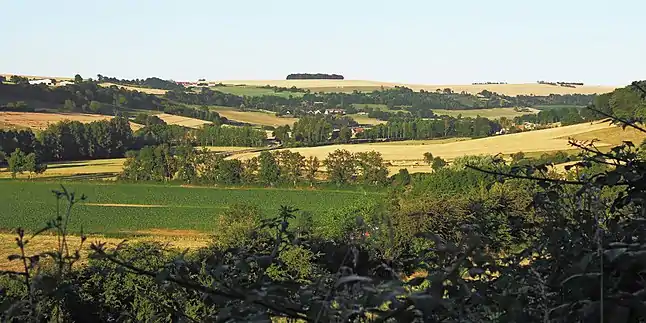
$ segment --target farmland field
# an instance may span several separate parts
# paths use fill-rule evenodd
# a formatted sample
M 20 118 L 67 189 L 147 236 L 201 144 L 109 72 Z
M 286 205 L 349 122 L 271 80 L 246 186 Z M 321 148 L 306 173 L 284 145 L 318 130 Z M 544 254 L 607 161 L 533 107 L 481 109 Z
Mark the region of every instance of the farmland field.
M 408 168 L 410 172 L 428 171 L 423 165 L 423 152 L 430 152 L 449 161 L 464 155 L 499 154 L 509 154 L 521 151 L 529 153 L 534 152 L 546 152 L 572 149 L 568 141 L 568 137 L 594 136 L 602 141 L 596 143 L 600 147 L 616 145 L 617 139 L 627 135 L 621 128 L 603 123 L 586 123 L 575 125 L 534 131 L 469 140 L 452 139 L 448 140 L 426 140 L 362 144 L 332 145 L 328 146 L 297 148 L 290 150 L 298 152 L 305 156 L 315 156 L 321 159 L 325 159 L 329 153 L 337 149 L 345 149 L 355 153 L 359 152 L 376 151 L 381 153 L 384 159 L 393 165 L 389 168 L 391 175 L 401 168 Z M 258 155 L 258 153 L 241 153 L 230 158 L 246 159 Z M 606 142 L 603 138 L 609 138 Z
M 296 118 L 278 117 L 274 114 L 266 112 L 252 111 L 240 111 L 225 107 L 210 107 L 222 116 L 230 120 L 247 123 L 255 125 L 280 126 L 285 125 L 291 125 L 299 119 Z
M 262 88 L 258 86 L 219 86 L 210 88 L 213 90 L 231 94 L 242 96 L 262 96 L 266 95 L 288 97 L 291 95 L 293 97 L 301 97 L 305 93 L 297 92 L 291 92 L 287 91 L 281 92 L 276 92 L 272 89 Z
M 86 179 L 109 178 L 113 178 L 123 170 L 123 164 L 126 158 L 117 158 L 113 159 L 106 159 L 53 163 L 49 163 L 47 166 L 47 170 L 42 174 L 37 175 L 37 178 L 49 178 L 54 177 L 68 179 Z M 10 178 L 11 174 L 5 169 L 0 169 L 0 178 Z M 29 174 L 18 175 L 19 178 L 27 178 Z
M 387 123 L 386 121 L 375 119 L 377 118 L 371 118 L 366 115 L 352 114 L 346 116 L 350 117 L 360 124 L 363 125 L 372 125 L 383 124 Z
M 453 85 L 411 84 L 358 80 L 225 80 L 223 81 L 215 81 L 225 84 L 244 84 L 250 86 L 259 86 L 268 85 L 284 87 L 290 87 L 295 86 L 299 88 L 306 88 L 314 91 L 318 91 L 322 90 L 334 92 L 346 92 L 362 88 L 369 91 L 381 88 L 391 88 L 395 86 L 404 86 L 412 89 L 416 91 L 423 89 L 427 91 L 435 91 L 439 89 L 451 88 L 454 92 L 460 92 L 464 91 L 472 94 L 476 94 L 484 90 L 512 96 L 523 95 L 576 94 L 584 94 L 605 93 L 610 92 L 616 88 L 612 86 L 604 86 L 588 85 L 572 88 L 533 83 L 521 84 L 503 84 L 481 85 Z
M 98 85 L 106 87 L 116 86 L 119 88 L 123 88 L 127 90 L 133 91 L 137 91 L 149 94 L 157 95 L 161 95 L 165 94 L 168 90 L 150 88 L 133 86 L 124 85 L 111 83 L 101 83 Z
M 85 123 L 102 120 L 108 120 L 113 118 L 109 116 L 92 114 L 72 113 L 50 113 L 28 112 L 0 112 L 0 124 L 10 128 L 12 127 L 19 128 L 30 128 L 36 130 L 41 130 L 45 129 L 50 125 L 64 120 L 79 121 Z M 142 127 L 140 124 L 130 123 L 132 130 L 136 130 Z
M 323 190 L 302 190 L 251 188 L 247 189 L 232 189 L 162 185 L 85 182 L 69 182 L 64 184 L 68 190 L 88 196 L 87 200 L 75 206 L 71 228 L 73 232 L 79 232 L 105 234 L 129 234 L 162 230 L 191 230 L 208 233 L 216 229 L 216 216 L 234 204 L 244 203 L 258 206 L 264 215 L 276 215 L 281 205 L 296 206 L 302 211 L 311 212 L 315 222 L 331 210 L 363 201 L 376 199 L 381 196 L 375 193 Z M 45 222 L 55 216 L 56 202 L 51 191 L 61 187 L 55 182 L 1 180 L 0 185 L 0 202 L 2 213 L 0 220 L 0 229 L 10 229 L 22 226 L 30 231 L 43 226 Z
M 160 243 L 170 248 L 176 248 L 180 250 L 195 249 L 208 246 L 211 240 L 209 235 L 201 233 L 184 230 L 159 230 L 148 232 L 155 235 L 128 236 L 128 243 L 145 242 L 153 242 Z M 42 234 L 30 240 L 27 248 L 28 252 L 40 252 L 56 250 L 58 246 L 58 237 L 50 233 L 48 234 Z M 113 248 L 123 242 L 123 238 L 110 237 L 102 235 L 89 235 L 81 250 L 81 256 L 86 257 L 90 252 L 90 244 L 98 241 L 106 244 L 107 247 Z M 0 233 L 0 259 L 6 259 L 9 255 L 14 254 L 18 251 L 15 240 L 15 234 L 11 233 Z M 14 261 L 2 261 L 0 264 L 0 270 L 11 270 L 16 271 L 21 269 L 22 263 Z M 68 236 L 69 247 L 74 250 L 80 246 L 81 237 L 77 236 Z
M 177 125 L 190 128 L 199 128 L 206 124 L 210 124 L 213 122 L 193 118 L 175 115 L 163 113 L 155 115 L 165 122 L 170 125 Z
M 489 109 L 480 109 L 458 110 L 448 110 L 436 109 L 432 110 L 435 114 L 440 115 L 445 115 L 455 117 L 461 115 L 464 117 L 475 117 L 479 116 L 484 118 L 497 119 L 504 117 L 512 119 L 518 116 L 537 113 L 540 110 L 533 109 L 529 109 L 532 111 L 524 112 L 519 112 L 514 110 L 514 108 L 493 108 Z

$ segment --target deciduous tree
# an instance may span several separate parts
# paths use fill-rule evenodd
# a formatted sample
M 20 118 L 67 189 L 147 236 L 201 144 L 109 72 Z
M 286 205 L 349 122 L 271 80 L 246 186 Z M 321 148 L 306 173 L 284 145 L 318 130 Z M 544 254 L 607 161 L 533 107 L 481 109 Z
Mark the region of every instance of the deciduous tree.
M 339 185 L 345 185 L 351 182 L 356 172 L 356 164 L 353 154 L 346 150 L 338 149 L 331 153 L 330 153 L 323 163 L 327 170 L 328 180 Z

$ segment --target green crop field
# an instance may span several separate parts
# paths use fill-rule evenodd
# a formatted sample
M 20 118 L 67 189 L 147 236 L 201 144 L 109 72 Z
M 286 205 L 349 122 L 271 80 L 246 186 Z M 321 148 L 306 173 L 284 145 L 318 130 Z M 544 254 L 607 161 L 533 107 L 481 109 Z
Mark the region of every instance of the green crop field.
M 365 204 L 366 200 L 374 201 L 382 196 L 378 194 L 352 191 L 269 189 L 256 188 L 240 189 L 211 188 L 145 184 L 72 182 L 64 184 L 67 190 L 87 195 L 87 200 L 75 206 L 70 227 L 72 231 L 93 234 L 121 234 L 156 229 L 191 230 L 203 232 L 212 232 L 215 228 L 217 216 L 227 208 L 240 203 L 258 206 L 265 216 L 276 215 L 281 205 L 291 206 L 311 213 L 314 220 L 323 217 L 333 209 L 351 205 Z M 41 228 L 48 219 L 54 218 L 56 213 L 56 201 L 51 190 L 60 190 L 60 185 L 54 182 L 0 180 L 0 208 L 2 215 L 0 219 L 0 230 L 4 231 L 14 229 L 19 226 L 31 231 Z

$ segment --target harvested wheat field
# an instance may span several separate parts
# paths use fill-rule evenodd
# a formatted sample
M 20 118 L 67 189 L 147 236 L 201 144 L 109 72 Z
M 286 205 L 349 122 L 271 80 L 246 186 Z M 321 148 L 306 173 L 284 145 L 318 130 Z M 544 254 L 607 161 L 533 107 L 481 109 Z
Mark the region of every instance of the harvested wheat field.
M 567 138 L 590 134 L 594 135 L 596 131 L 602 131 L 597 146 L 601 147 L 614 145 L 617 140 L 604 141 L 604 137 L 621 136 L 623 131 L 621 128 L 604 123 L 596 122 L 513 134 L 469 140 L 460 139 L 394 142 L 390 143 L 356 144 L 337 145 L 289 149 L 298 152 L 307 157 L 314 156 L 320 159 L 325 159 L 329 153 L 337 149 L 345 149 L 354 153 L 359 152 L 377 151 L 381 153 L 384 159 L 392 164 L 391 173 L 401 168 L 408 168 L 412 172 L 429 171 L 423 162 L 423 153 L 430 152 L 434 155 L 449 160 L 462 156 L 487 154 L 492 155 L 500 153 L 509 154 L 521 151 L 526 152 L 546 152 L 572 149 Z M 258 153 L 242 153 L 230 158 L 247 159 L 258 155 Z
M 127 232 L 135 236 L 129 236 L 127 244 L 131 244 L 141 242 L 152 242 L 159 243 L 173 249 L 184 250 L 188 249 L 193 250 L 208 246 L 211 240 L 208 235 L 198 232 L 186 230 L 172 230 L 155 229 L 139 232 Z M 0 233 L 0 258 L 5 260 L 0 263 L 0 270 L 21 270 L 22 264 L 18 261 L 6 261 L 9 255 L 20 253 L 16 245 L 14 234 L 4 233 Z M 26 254 L 31 255 L 56 250 L 58 245 L 58 240 L 57 236 L 49 234 L 45 234 L 34 237 L 30 240 L 26 247 Z M 81 248 L 82 259 L 87 259 L 87 255 L 91 252 L 90 247 L 92 243 L 106 243 L 107 248 L 113 248 L 124 241 L 123 239 L 108 237 L 97 235 L 87 236 L 87 239 Z M 77 250 L 81 244 L 81 238 L 77 236 L 67 236 L 71 250 Z
M 228 146 L 206 146 L 202 147 L 198 147 L 198 149 L 200 149 L 204 148 L 211 152 L 237 152 L 253 150 L 257 150 L 259 148 L 249 147 Z
M 75 113 L 51 113 L 29 112 L 0 112 L 0 125 L 5 125 L 8 127 L 25 128 L 29 128 L 37 130 L 44 130 L 50 125 L 64 120 L 77 121 L 84 123 L 88 123 L 101 120 L 108 120 L 114 117 L 109 116 L 91 114 Z M 134 131 L 141 128 L 142 126 L 134 123 L 130 123 L 131 127 Z
M 603 143 L 607 143 L 613 145 L 619 145 L 626 141 L 630 141 L 638 147 L 646 138 L 646 133 L 640 131 L 631 127 L 628 127 L 622 131 L 619 127 L 609 127 L 607 128 L 601 129 L 584 133 L 573 135 L 573 139 L 582 141 L 601 140 Z
M 270 113 L 254 111 L 241 111 L 218 107 L 214 110 L 223 117 L 234 121 L 246 123 L 254 125 L 260 125 L 273 126 L 275 127 L 285 125 L 291 125 L 299 119 L 295 118 L 286 118 L 278 117 L 274 114 Z
M 72 179 L 79 179 L 83 178 L 88 179 L 94 179 L 101 178 L 112 179 L 123 170 L 123 165 L 126 159 L 124 158 L 116 158 L 114 159 L 105 159 L 82 161 L 48 163 L 47 168 L 44 173 L 38 175 L 25 173 L 17 175 L 17 178 L 47 178 L 58 177 Z M 8 178 L 12 176 L 6 168 L 0 168 L 0 178 Z
M 179 116 L 170 114 L 163 113 L 155 115 L 165 122 L 170 125 L 177 125 L 190 128 L 194 128 L 196 129 L 201 127 L 206 124 L 212 124 L 212 122 L 198 119 L 194 118 Z
M 98 85 L 105 87 L 117 86 L 119 88 L 123 88 L 130 91 L 137 91 L 142 92 L 148 94 L 158 95 L 162 95 L 166 93 L 168 91 L 167 90 L 151 88 L 140 87 L 124 85 L 111 83 L 101 83 Z
M 576 94 L 584 94 L 605 93 L 610 92 L 618 87 L 608 86 L 586 85 L 573 88 L 534 83 L 518 84 L 465 85 L 429 84 L 412 84 L 385 82 L 358 80 L 224 80 L 222 81 L 214 81 L 226 84 L 238 85 L 243 84 L 248 85 L 259 86 L 270 85 L 270 86 L 307 88 L 312 90 L 323 89 L 328 92 L 341 91 L 345 88 L 369 88 L 376 89 L 380 87 L 389 88 L 397 86 L 404 86 L 412 89 L 416 91 L 423 89 L 427 91 L 435 91 L 439 89 L 451 88 L 454 92 L 460 92 L 464 91 L 468 93 L 475 94 L 485 90 L 512 96 L 523 95 Z

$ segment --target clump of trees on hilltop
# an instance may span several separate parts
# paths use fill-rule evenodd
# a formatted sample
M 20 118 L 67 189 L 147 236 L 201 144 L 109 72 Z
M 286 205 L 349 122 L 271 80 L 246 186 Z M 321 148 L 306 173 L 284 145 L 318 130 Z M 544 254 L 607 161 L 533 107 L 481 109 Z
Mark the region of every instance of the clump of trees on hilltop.
M 144 79 L 136 79 L 130 80 L 124 79 L 120 79 L 113 77 L 104 76 L 98 73 L 97 78 L 98 83 L 111 83 L 123 85 L 127 85 L 141 87 L 158 89 L 169 90 L 183 90 L 184 86 L 171 80 L 164 80 L 160 78 L 156 77 L 152 77 Z
M 339 80 L 343 80 L 344 78 L 342 75 L 334 74 L 314 73 L 316 74 L 308 73 L 296 73 L 294 74 L 289 74 L 286 79 L 289 80 L 294 80 L 315 79 L 324 79 Z

